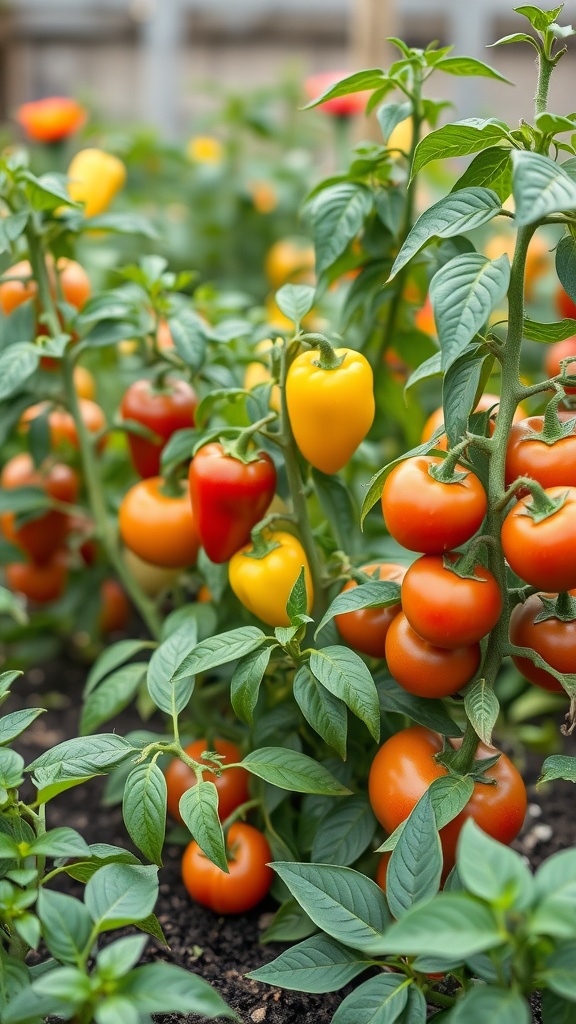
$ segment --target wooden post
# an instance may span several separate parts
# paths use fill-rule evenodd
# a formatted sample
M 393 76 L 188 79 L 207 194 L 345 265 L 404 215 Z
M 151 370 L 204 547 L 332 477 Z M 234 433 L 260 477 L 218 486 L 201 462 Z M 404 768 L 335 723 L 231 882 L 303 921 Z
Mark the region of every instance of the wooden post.
M 391 50 L 386 38 L 397 34 L 396 3 L 392 0 L 353 0 L 350 30 L 350 68 L 355 71 L 365 69 L 385 67 L 391 61 Z M 357 139 L 370 139 L 381 142 L 382 134 L 375 117 L 360 119 L 357 131 Z

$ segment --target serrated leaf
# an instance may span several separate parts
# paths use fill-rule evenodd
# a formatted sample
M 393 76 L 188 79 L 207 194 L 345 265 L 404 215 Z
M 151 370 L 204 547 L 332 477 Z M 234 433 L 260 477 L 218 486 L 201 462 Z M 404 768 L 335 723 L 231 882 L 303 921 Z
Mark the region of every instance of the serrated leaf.
M 354 182 L 343 182 L 323 190 L 313 202 L 312 215 L 316 256 L 316 272 L 319 276 L 332 265 L 359 232 L 372 208 L 373 200 L 371 191 L 362 184 Z
M 250 973 L 248 977 L 262 983 L 309 993 L 320 993 L 337 991 L 369 967 L 370 961 L 359 957 L 357 953 L 326 935 L 318 934 L 306 939 L 283 953 L 273 961 Z
M 203 852 L 206 856 L 224 872 L 229 873 L 228 864 L 222 827 L 218 814 L 218 793 L 213 782 L 209 781 L 200 781 L 187 790 L 182 796 L 179 803 L 179 808 L 182 819 Z
M 434 276 L 430 285 L 430 295 L 434 311 L 434 316 L 442 352 L 442 363 L 447 370 L 480 330 L 494 308 L 507 292 L 510 276 L 510 266 L 506 254 L 492 262 L 482 255 L 475 253 L 465 253 L 449 261 Z
M 158 708 L 172 716 L 178 715 L 188 704 L 194 688 L 194 675 L 174 677 L 182 663 L 191 653 L 197 645 L 198 633 L 195 621 L 190 618 L 167 637 L 153 653 L 148 667 L 147 686 L 150 696 Z
M 347 711 L 344 702 L 327 690 L 313 675 L 307 665 L 300 665 L 295 674 L 293 684 L 293 695 L 305 719 L 323 740 L 338 753 L 344 761 L 346 757 L 347 727 Z
M 164 841 L 166 821 L 167 787 L 164 774 L 154 761 L 137 766 L 131 771 L 126 780 L 123 801 L 123 817 L 126 828 L 136 847 L 151 861 L 161 867 L 162 862 L 162 849 Z
M 90 734 L 102 724 L 118 715 L 132 700 L 145 677 L 146 665 L 141 663 L 133 663 L 122 667 L 111 674 L 92 691 L 85 700 L 82 710 L 79 729 L 82 736 Z
M 346 647 L 334 645 L 311 652 L 309 666 L 312 673 L 326 689 L 345 703 L 350 709 L 367 727 L 374 739 L 378 742 L 380 731 L 380 719 L 378 695 L 372 675 L 358 654 Z
M 38 347 L 27 342 L 17 342 L 0 352 L 0 401 L 4 400 L 18 391 L 38 367 L 40 358 L 40 351 Z
M 185 657 L 174 673 L 174 681 L 204 672 L 238 659 L 260 647 L 267 638 L 262 630 L 257 627 L 248 626 L 228 631 L 207 639 L 197 644 L 192 653 Z
M 250 753 L 243 759 L 242 764 L 249 772 L 282 789 L 305 793 L 316 793 L 337 796 L 349 795 L 350 790 L 339 782 L 328 770 L 306 755 L 283 747 L 262 747 Z
M 318 826 L 312 846 L 311 857 L 312 862 L 350 866 L 362 855 L 371 843 L 377 826 L 377 823 L 367 798 L 363 796 L 353 796 L 335 807 L 324 816 Z
M 425 166 L 435 160 L 466 156 L 492 147 L 499 142 L 508 139 L 509 130 L 505 123 L 497 119 L 470 118 L 448 124 L 426 135 L 417 145 L 412 172 L 413 177 Z M 448 58 L 448 60 L 459 60 L 459 58 Z
M 401 269 L 433 238 L 447 238 L 454 237 L 486 223 L 495 217 L 500 209 L 500 200 L 496 192 L 487 188 L 471 187 L 448 195 L 425 211 L 417 220 L 400 250 L 393 265 L 389 279 L 392 280 Z
M 157 868 L 151 865 L 146 866 L 118 863 L 112 863 L 101 867 L 88 881 L 85 892 L 85 905 L 92 919 L 100 932 L 111 930 L 146 918 L 152 912 L 158 896 Z
M 391 913 L 398 921 L 414 905 L 435 895 L 439 889 L 443 863 L 440 842 L 436 825 L 436 820 L 429 793 L 425 793 L 409 817 L 393 852 L 387 870 L 386 894 Z
M 307 313 L 311 310 L 314 300 L 315 288 L 305 285 L 285 284 L 275 294 L 276 303 L 283 314 L 294 323 L 297 329 Z
M 514 150 L 511 155 L 513 168 L 513 192 L 516 210 L 515 215 L 518 226 L 525 226 L 536 222 L 553 213 L 567 211 L 576 209 L 576 184 L 562 167 L 546 156 L 533 152 Z
M 253 721 L 253 714 L 258 698 L 261 683 L 266 671 L 273 649 L 272 645 L 255 650 L 241 658 L 235 667 L 231 681 L 230 697 L 233 710 L 240 720 L 250 725 Z

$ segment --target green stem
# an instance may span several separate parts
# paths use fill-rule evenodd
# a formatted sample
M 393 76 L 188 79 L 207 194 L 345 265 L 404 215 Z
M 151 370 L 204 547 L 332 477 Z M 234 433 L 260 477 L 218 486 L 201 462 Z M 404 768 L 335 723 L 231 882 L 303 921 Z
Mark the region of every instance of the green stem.
M 547 107 L 548 95 L 550 83 L 551 75 L 555 65 L 554 61 L 549 60 L 543 51 L 539 49 L 538 60 L 538 79 L 537 90 L 535 98 L 535 114 L 537 115 L 545 112 Z
M 467 721 L 466 727 L 462 743 L 460 747 L 453 758 L 450 762 L 450 767 L 453 772 L 463 774 L 467 774 L 471 769 L 476 756 L 479 739 L 470 721 Z
M 40 236 L 35 227 L 35 219 L 31 217 L 25 232 L 28 244 L 29 254 L 33 276 L 37 282 L 39 299 L 49 332 L 53 337 L 57 337 L 62 331 L 56 308 L 50 287 L 45 253 Z
M 129 572 L 122 558 L 118 543 L 116 532 L 112 527 L 108 516 L 98 462 L 95 455 L 92 439 L 82 417 L 73 375 L 74 360 L 70 353 L 65 353 L 63 361 L 67 403 L 74 419 L 78 436 L 83 472 L 91 511 L 96 527 L 96 534 L 104 547 L 107 557 L 131 599 L 141 615 L 152 637 L 160 639 L 162 624 L 153 603 L 146 597 Z

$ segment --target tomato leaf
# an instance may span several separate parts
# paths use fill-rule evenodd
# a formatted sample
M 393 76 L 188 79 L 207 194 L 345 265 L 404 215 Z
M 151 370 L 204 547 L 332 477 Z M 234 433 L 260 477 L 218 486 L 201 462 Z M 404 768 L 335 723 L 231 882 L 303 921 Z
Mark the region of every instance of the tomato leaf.
M 202 1017 L 231 1017 L 237 1020 L 237 1016 L 224 1001 L 215 989 L 204 979 L 192 972 L 173 964 L 160 961 L 156 961 L 135 968 L 123 982 L 122 993 L 127 999 L 130 1005 L 137 1007 L 139 1015 L 168 1012 L 188 1014 L 196 1014 Z
M 0 746 L 3 746 L 11 742 L 29 727 L 29 726 L 40 714 L 44 713 L 44 709 L 40 708 L 30 708 L 17 711 L 0 718 Z
M 546 758 L 542 766 L 540 778 L 538 780 L 538 785 L 559 779 L 563 779 L 572 782 L 576 782 L 576 757 L 572 757 L 563 755 L 552 755 Z
M 337 544 L 343 550 L 353 550 L 355 543 L 359 545 L 358 513 L 349 488 L 337 475 L 327 475 L 313 467 L 312 476 L 322 511 L 331 526 Z
M 468 426 L 469 416 L 476 407 L 478 394 L 482 384 L 488 376 L 493 363 L 493 356 L 487 353 L 483 346 L 472 344 L 467 346 L 447 370 L 443 383 L 443 405 L 445 417 L 445 429 L 451 446 L 457 443 L 463 436 Z
M 572 1011 L 573 1005 L 576 1000 L 576 979 L 573 968 L 576 951 L 576 942 L 555 950 L 546 960 L 545 969 L 542 974 L 543 983 L 558 996 L 570 1001 Z
M 229 873 L 223 832 L 218 813 L 218 794 L 215 784 L 210 781 L 200 781 L 187 790 L 182 796 L 179 803 L 179 809 L 183 820 L 201 849 L 206 856 L 224 872 Z
M 335 696 L 341 699 L 360 720 L 364 722 L 372 736 L 377 742 L 380 732 L 380 719 L 378 695 L 372 675 L 358 654 L 346 647 L 335 645 L 311 652 L 309 665 L 311 671 L 318 681 Z
M 447 737 L 458 737 L 462 735 L 461 730 L 448 713 L 444 702 L 439 699 L 418 697 L 405 691 L 390 675 L 386 670 L 379 670 L 375 678 L 377 688 L 379 695 L 380 708 L 383 713 L 396 713 L 408 716 L 416 722 L 429 728 Z
M 436 273 L 430 284 L 430 293 L 442 354 L 443 369 L 448 369 L 480 330 L 497 304 L 505 295 L 509 284 L 510 267 L 506 254 L 492 262 L 479 253 L 464 253 L 451 260 Z
M 567 211 L 576 209 L 576 184 L 561 166 L 548 157 L 538 153 L 525 150 L 514 150 L 512 154 L 513 174 L 513 192 L 516 209 L 515 216 L 518 227 L 535 223 L 552 213 Z
M 166 821 L 167 787 L 164 774 L 155 761 L 135 766 L 126 779 L 123 801 L 123 817 L 128 833 L 139 850 L 151 861 L 161 867 L 162 862 L 162 849 L 164 841 Z
M 311 857 L 312 862 L 350 866 L 361 856 L 372 842 L 376 829 L 377 823 L 369 803 L 365 796 L 358 795 L 340 803 L 325 815 L 319 823 L 312 846 Z
M 286 748 L 269 746 L 260 748 L 249 753 L 242 761 L 242 766 L 251 773 L 279 788 L 296 792 L 325 794 L 335 796 L 344 796 L 349 794 L 350 790 L 339 782 L 330 772 L 307 755 Z
M 503 988 L 493 985 L 488 986 L 482 985 L 471 989 L 459 1000 L 450 1016 L 451 1024 L 473 1024 L 477 1022 L 490 1021 L 490 1024 L 529 1024 L 533 1019 L 528 1002 L 518 993 L 510 989 Z
M 324 687 L 314 676 L 307 665 L 300 665 L 294 676 L 293 687 L 293 696 L 306 720 L 320 737 L 339 754 L 342 759 L 346 759 L 347 729 L 347 712 L 345 703 Z
M 137 692 L 145 677 L 146 671 L 146 665 L 141 663 L 133 663 L 123 666 L 111 674 L 92 691 L 85 700 L 82 710 L 79 728 L 81 736 L 85 736 L 92 732 L 105 722 L 113 718 L 129 704 Z
M 86 737 L 75 737 L 58 744 L 44 752 L 26 768 L 26 772 L 33 773 L 40 769 L 50 769 L 54 771 L 55 778 L 59 777 L 63 779 L 70 778 L 73 772 L 78 776 L 105 772 L 115 767 L 132 754 L 139 752 L 127 740 L 118 735 L 112 733 Z
M 576 319 L 567 318 L 557 322 L 540 323 L 529 318 L 524 318 L 523 335 L 526 339 L 537 342 L 546 344 L 564 340 L 576 334 Z
M 174 671 L 174 682 L 178 682 L 182 679 L 228 663 L 240 658 L 261 646 L 267 639 L 262 630 L 257 627 L 247 626 L 228 631 L 207 639 L 197 644 L 190 654 L 186 656 Z
M 43 938 L 51 954 L 64 963 L 76 964 L 89 939 L 92 927 L 92 922 L 89 914 L 83 903 L 78 898 L 43 887 L 39 888 L 37 908 L 42 924 Z
M 260 937 L 263 944 L 279 941 L 284 942 L 295 942 L 308 937 L 316 931 L 316 927 L 295 900 L 291 898 L 283 902 L 274 915 L 272 920 Z
M 235 667 L 232 677 L 230 695 L 233 710 L 240 720 L 251 726 L 253 720 L 253 714 L 258 698 L 261 683 L 266 671 L 273 649 L 272 645 L 255 650 L 241 658 Z
M 388 607 L 400 602 L 400 585 L 394 582 L 374 580 L 373 582 L 365 583 L 339 594 L 332 602 L 322 619 L 314 634 L 316 638 L 325 625 L 337 615 L 365 608 L 377 608 Z
M 375 1021 L 380 1021 L 384 1024 L 391 1024 L 401 1018 L 407 1003 L 409 990 L 406 980 L 393 974 L 380 974 L 361 985 L 343 1000 L 332 1019 L 332 1024 L 365 1024 Z
M 93 664 L 88 675 L 84 691 L 84 697 L 88 696 L 102 680 L 116 668 L 128 661 L 136 654 L 142 651 L 156 646 L 154 642 L 141 640 L 123 640 L 106 648 Z
M 445 957 L 459 956 L 463 960 L 470 956 L 501 945 L 503 938 L 497 921 L 491 909 L 465 893 L 440 893 L 431 899 L 410 908 L 401 920 L 391 926 L 379 942 L 370 947 L 370 951 L 375 954 L 382 953 L 412 956 L 429 953 L 432 947 L 436 956 Z
M 368 948 L 381 937 L 391 920 L 383 893 L 376 883 L 364 875 L 348 867 L 286 862 L 274 862 L 273 867 L 292 894 L 315 924 L 333 938 L 349 946 L 360 949 Z
M 486 684 L 485 679 L 479 679 L 466 689 L 464 706 L 468 718 L 479 738 L 487 745 L 491 745 L 492 731 L 497 719 L 501 707 L 492 687 Z
M 342 253 L 350 242 L 357 236 L 372 208 L 373 202 L 372 192 L 364 185 L 356 182 L 343 182 L 323 190 L 312 202 L 311 208 L 316 258 L 316 272 L 318 276 L 328 269 Z
M 470 118 L 448 124 L 424 136 L 417 146 L 412 171 L 413 177 L 425 166 L 434 160 L 466 156 L 493 147 L 496 143 L 509 140 L 509 129 L 505 123 L 497 119 Z M 464 60 L 467 58 L 447 58 L 451 62 Z
M 249 973 L 248 977 L 265 984 L 288 988 L 292 990 L 310 993 L 320 993 L 337 991 L 370 966 L 370 960 L 360 958 L 356 952 L 324 934 L 316 934 L 281 954 L 273 961 L 256 970 Z
M 4 400 L 19 390 L 22 386 L 35 371 L 39 364 L 41 351 L 39 347 L 27 342 L 17 342 L 0 352 L 0 400 Z
M 146 866 L 118 863 L 113 863 L 101 867 L 88 881 L 85 891 L 85 905 L 100 933 L 142 920 L 152 913 L 158 894 L 157 866 Z
M 474 781 L 469 777 L 465 777 L 446 775 L 435 779 L 421 799 L 422 800 L 429 796 L 434 812 L 438 831 L 451 821 L 461 812 L 468 802 L 474 790 Z M 392 834 L 384 842 L 379 848 L 377 852 L 386 852 L 394 849 L 400 838 L 410 816 L 405 821 L 401 822 Z M 420 802 L 419 800 L 411 813 L 414 814 Z
M 470 57 L 449 56 L 437 61 L 433 67 L 438 70 L 460 77 L 465 76 L 469 76 L 486 77 L 499 80 L 508 84 L 514 84 L 495 69 L 481 61 Z
M 562 851 L 552 856 L 541 865 L 535 874 L 536 898 L 536 906 L 532 913 L 531 929 L 534 934 L 540 934 L 569 940 L 576 939 L 576 851 L 571 849 Z
M 463 884 L 468 891 L 486 901 L 495 904 L 504 909 L 514 907 L 515 912 L 526 909 L 533 902 L 535 885 L 531 873 L 519 854 L 492 838 L 477 826 L 473 819 L 469 819 L 464 825 L 458 841 L 458 873 Z
M 194 619 L 188 619 L 169 635 L 152 654 L 147 673 L 147 686 L 150 696 L 158 708 L 172 716 L 179 714 L 188 704 L 194 688 L 194 675 L 179 676 L 176 680 L 175 675 L 185 658 L 189 656 L 197 645 L 197 627 Z
M 395 847 L 387 869 L 386 895 L 392 916 L 398 920 L 414 905 L 435 895 L 439 889 L 443 862 L 440 842 L 429 792 L 426 792 L 410 815 Z

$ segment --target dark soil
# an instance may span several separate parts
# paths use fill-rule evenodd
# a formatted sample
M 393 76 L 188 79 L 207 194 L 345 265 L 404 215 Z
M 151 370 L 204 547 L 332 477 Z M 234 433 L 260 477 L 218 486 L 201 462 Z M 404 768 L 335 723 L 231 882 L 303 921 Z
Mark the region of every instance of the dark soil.
M 160 896 L 156 911 L 170 947 L 168 952 L 151 939 L 145 959 L 165 958 L 196 972 L 210 982 L 236 1011 L 244 1024 L 329 1024 L 344 994 L 307 995 L 261 985 L 245 977 L 247 972 L 275 958 L 284 947 L 277 943 L 265 946 L 259 942 L 259 936 L 275 911 L 272 901 L 241 917 L 219 917 L 191 901 L 181 881 L 179 867 L 181 847 L 168 845 L 160 875 Z M 22 739 L 19 749 L 29 762 L 47 748 L 76 734 L 85 668 L 72 662 L 64 661 L 41 669 L 31 669 L 16 686 L 6 710 L 37 706 L 48 707 L 47 713 L 36 720 Z M 556 783 L 537 792 L 534 785 L 529 785 L 529 809 L 523 832 L 514 845 L 534 867 L 553 853 L 576 843 L 576 816 L 574 812 L 574 787 L 568 783 Z M 101 780 L 68 791 L 48 806 L 49 827 L 66 824 L 78 829 L 89 842 L 103 841 L 126 847 L 131 846 L 122 822 L 120 808 L 102 808 L 100 804 Z M 121 734 L 142 725 L 134 711 L 128 710 L 112 726 Z M 206 1018 L 168 1014 L 157 1018 L 164 1024 L 201 1024 Z M 536 999 L 533 1009 L 533 1022 L 541 1021 Z M 533 772 L 535 779 L 540 762 L 536 759 Z

